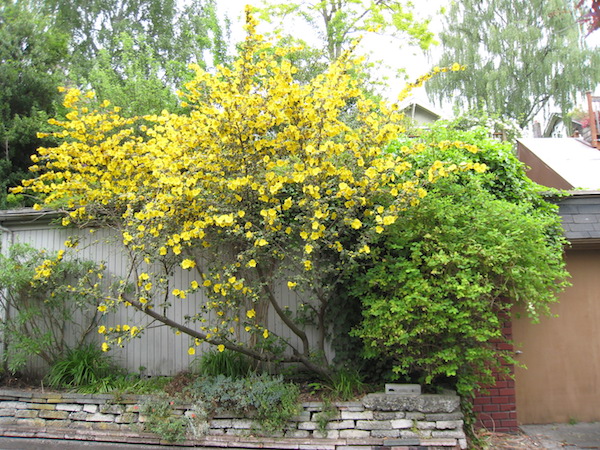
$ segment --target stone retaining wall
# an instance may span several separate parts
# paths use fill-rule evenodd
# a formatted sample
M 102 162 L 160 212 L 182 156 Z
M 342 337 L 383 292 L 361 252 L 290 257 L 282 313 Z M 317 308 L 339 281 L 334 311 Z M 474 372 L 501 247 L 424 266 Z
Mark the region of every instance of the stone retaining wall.
M 458 395 L 423 395 L 369 394 L 360 401 L 335 403 L 327 408 L 327 422 L 323 420 L 324 404 L 315 402 L 304 403 L 302 412 L 290 422 L 285 431 L 275 437 L 255 437 L 256 424 L 251 420 L 220 414 L 210 419 L 206 436 L 182 442 L 176 445 L 248 448 L 339 450 L 347 449 L 382 449 L 466 449 L 466 443 Z M 0 390 L 0 435 L 159 444 L 166 444 L 160 437 L 143 431 L 144 416 L 140 414 L 140 404 L 148 398 L 144 396 L 117 396 L 110 394 L 83 394 Z M 194 413 L 189 406 L 173 406 L 174 414 L 191 417 Z

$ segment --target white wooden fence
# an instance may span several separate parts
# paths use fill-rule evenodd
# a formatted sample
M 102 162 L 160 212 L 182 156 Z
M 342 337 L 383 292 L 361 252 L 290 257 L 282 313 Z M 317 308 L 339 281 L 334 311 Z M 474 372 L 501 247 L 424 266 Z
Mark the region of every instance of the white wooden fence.
M 91 234 L 89 229 L 65 228 L 57 224 L 58 217 L 54 212 L 25 210 L 0 211 L 0 251 L 6 253 L 11 245 L 17 243 L 26 243 L 36 248 L 54 251 L 65 249 L 64 243 L 69 237 L 77 236 L 81 243 L 78 248 L 80 259 L 106 263 L 108 274 L 126 278 L 129 265 L 129 260 L 118 238 L 107 229 L 97 229 Z M 108 327 L 122 324 L 150 326 L 139 339 L 135 339 L 126 344 L 124 348 L 114 348 L 110 352 L 121 366 L 132 372 L 137 372 L 142 366 L 146 375 L 172 375 L 189 368 L 190 363 L 209 347 L 207 343 L 199 347 L 195 356 L 189 356 L 188 349 L 192 343 L 191 338 L 183 335 L 178 335 L 166 326 L 152 326 L 147 316 L 130 308 L 120 307 L 116 313 L 110 313 L 102 316 L 100 324 Z M 177 321 L 181 321 L 187 315 L 193 316 L 197 305 L 206 300 L 199 294 L 185 299 L 173 299 L 168 316 Z M 282 306 L 288 306 L 293 312 L 302 300 L 296 293 L 290 291 L 282 283 L 277 289 L 278 298 L 282 299 Z M 293 342 L 298 339 L 291 335 L 279 320 L 275 320 L 275 313 L 271 310 L 268 317 L 267 326 L 270 331 Z M 190 272 L 179 269 L 174 273 L 172 282 L 174 286 L 185 286 L 190 284 Z M 31 368 L 39 371 L 44 369 L 41 360 Z M 99 335 L 94 337 L 99 343 L 103 340 Z M 308 328 L 307 332 L 317 332 Z

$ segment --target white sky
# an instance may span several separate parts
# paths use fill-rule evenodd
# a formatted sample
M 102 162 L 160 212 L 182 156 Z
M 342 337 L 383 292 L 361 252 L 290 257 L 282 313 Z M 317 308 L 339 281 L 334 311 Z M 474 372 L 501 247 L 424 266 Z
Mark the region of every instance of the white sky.
M 429 71 L 435 64 L 441 54 L 441 45 L 431 47 L 427 55 L 419 49 L 409 49 L 401 46 L 399 42 L 382 36 L 371 35 L 363 38 L 363 48 L 365 52 L 371 52 L 373 60 L 383 61 L 391 68 L 381 71 L 387 79 L 388 90 L 384 93 L 390 100 L 394 100 L 399 92 L 405 86 L 405 81 L 396 76 L 396 71 L 400 68 L 406 69 L 408 80 L 412 81 Z M 226 13 L 232 21 L 232 41 L 237 42 L 244 38 L 243 24 L 244 8 L 246 4 L 260 6 L 260 0 L 218 0 L 218 6 L 222 13 Z M 415 13 L 422 18 L 431 18 L 430 30 L 437 34 L 442 30 L 442 17 L 439 13 L 440 9 L 449 5 L 450 0 L 429 0 L 416 2 Z M 306 25 L 302 26 L 298 23 L 293 25 L 299 27 L 294 34 L 302 37 L 310 43 L 309 36 L 315 32 Z M 413 97 L 420 103 L 430 107 L 431 103 L 427 98 L 424 88 L 413 91 Z M 586 39 L 587 43 L 592 47 L 600 48 L 600 29 Z M 441 111 L 448 117 L 452 116 L 452 106 L 441 107 L 437 104 L 434 110 Z M 267 33 L 271 26 L 264 22 L 259 28 L 260 32 Z M 600 95 L 600 85 L 596 90 L 595 95 Z

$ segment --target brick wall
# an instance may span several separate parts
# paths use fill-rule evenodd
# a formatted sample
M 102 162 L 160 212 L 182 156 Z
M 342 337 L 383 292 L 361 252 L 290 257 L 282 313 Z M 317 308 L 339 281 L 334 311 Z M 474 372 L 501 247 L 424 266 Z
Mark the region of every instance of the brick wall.
M 477 426 L 482 427 L 491 431 L 508 432 L 513 432 L 518 430 L 516 403 L 514 373 L 514 366 L 505 362 L 501 362 L 503 366 L 508 369 L 509 376 L 496 372 L 494 374 L 496 381 L 495 385 L 487 387 L 485 392 L 479 392 L 474 400 L 474 411 L 477 416 Z M 504 323 L 503 332 L 504 337 L 512 342 L 512 321 L 509 319 Z M 513 351 L 513 345 L 502 342 L 495 343 L 497 349 Z

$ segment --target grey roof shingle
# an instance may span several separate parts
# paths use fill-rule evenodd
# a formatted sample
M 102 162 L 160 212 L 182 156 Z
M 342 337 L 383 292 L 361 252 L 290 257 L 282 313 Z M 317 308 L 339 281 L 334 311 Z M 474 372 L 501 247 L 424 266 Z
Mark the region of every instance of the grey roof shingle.
M 571 192 L 571 197 L 562 198 L 557 201 L 559 208 L 559 213 L 562 219 L 565 236 L 568 240 L 595 239 L 600 239 L 600 192 L 580 191 Z

